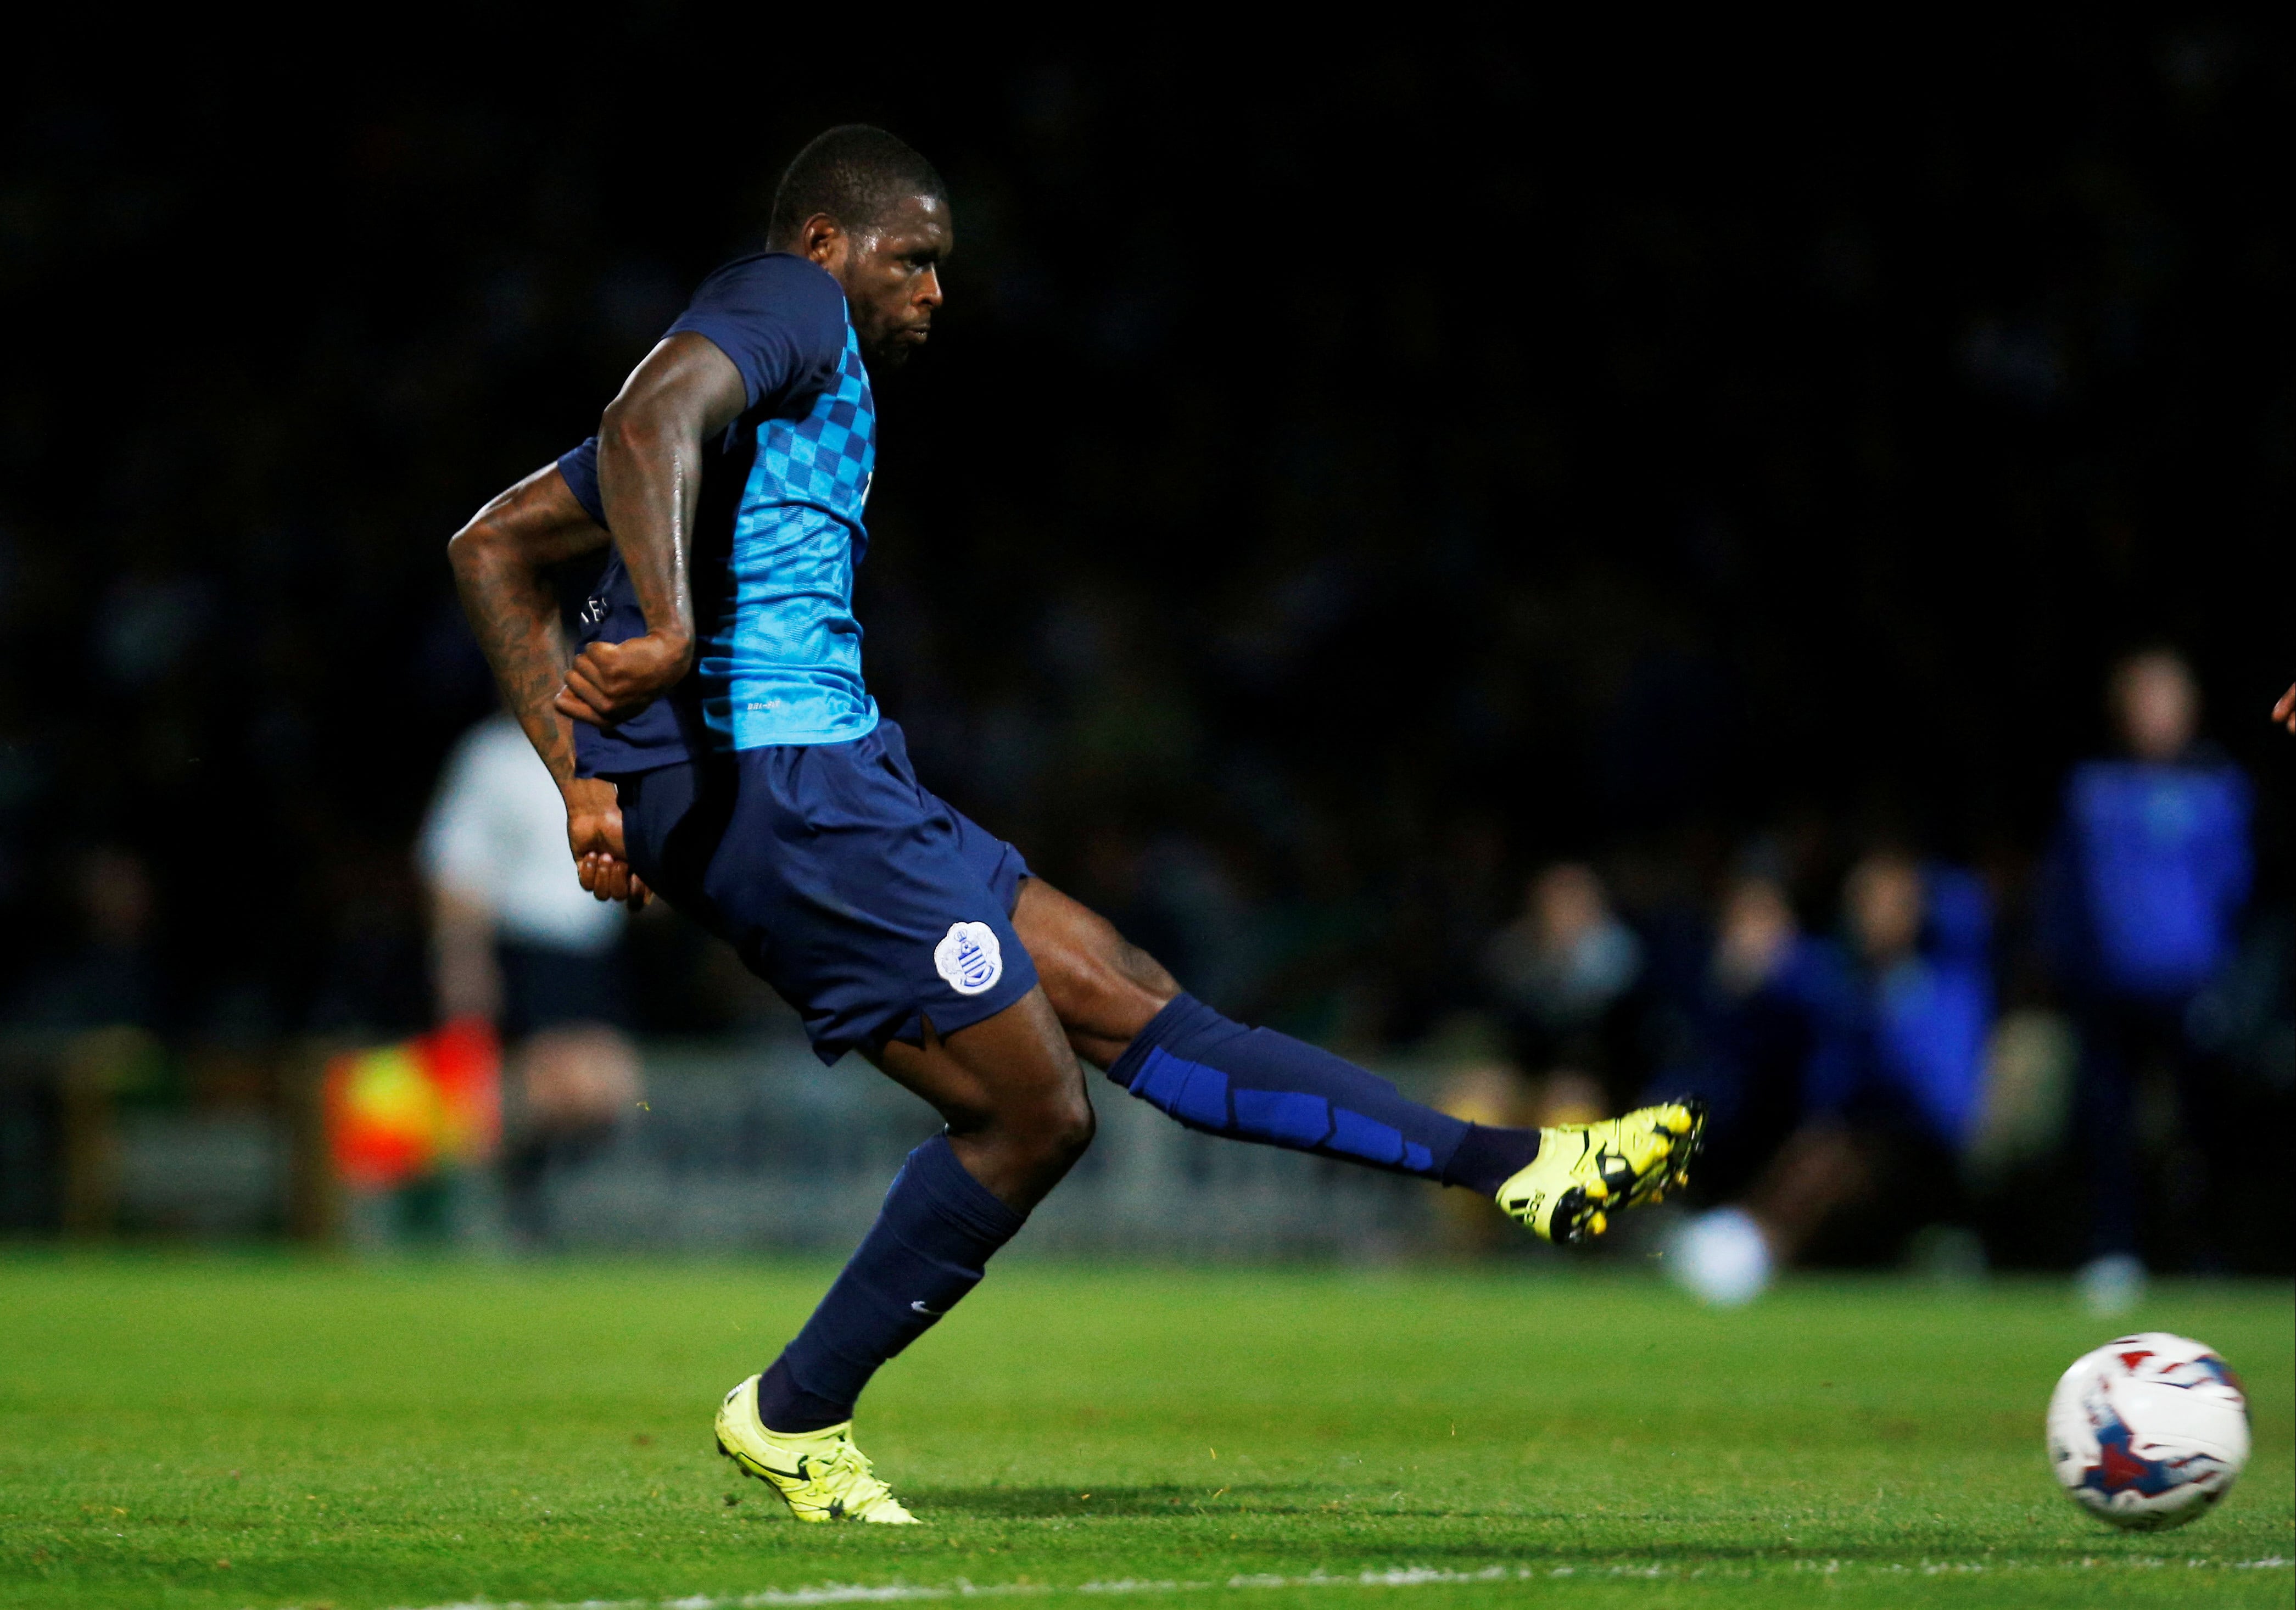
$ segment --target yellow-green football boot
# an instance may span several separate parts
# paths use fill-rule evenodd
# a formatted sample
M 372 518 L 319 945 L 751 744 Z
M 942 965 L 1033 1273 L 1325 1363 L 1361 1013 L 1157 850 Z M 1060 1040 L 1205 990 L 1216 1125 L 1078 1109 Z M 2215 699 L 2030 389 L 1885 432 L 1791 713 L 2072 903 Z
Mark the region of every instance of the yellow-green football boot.
M 1544 1239 L 1578 1244 L 1605 1232 L 1611 1210 L 1644 1205 L 1686 1184 L 1688 1164 L 1702 1142 L 1706 1105 L 1695 1097 L 1633 1111 L 1617 1119 L 1542 1129 L 1537 1159 L 1505 1181 L 1495 1197 L 1501 1209 Z
M 758 1376 L 752 1376 L 727 1393 L 715 1420 L 718 1450 L 746 1474 L 767 1483 L 784 1500 L 797 1521 L 811 1524 L 847 1521 L 896 1524 L 919 1524 L 872 1472 L 870 1461 L 851 1442 L 851 1421 L 805 1433 L 780 1433 L 763 1427 L 757 1409 Z

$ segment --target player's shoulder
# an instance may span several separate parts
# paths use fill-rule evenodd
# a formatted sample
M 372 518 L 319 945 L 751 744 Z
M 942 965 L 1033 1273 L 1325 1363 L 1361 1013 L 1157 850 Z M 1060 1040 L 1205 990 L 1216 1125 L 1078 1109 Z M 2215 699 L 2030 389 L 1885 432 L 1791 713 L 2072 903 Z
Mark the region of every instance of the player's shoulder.
M 776 317 L 794 324 L 833 332 L 841 344 L 846 321 L 845 292 L 832 275 L 809 260 L 784 251 L 762 251 L 737 258 L 713 270 L 696 289 L 691 308 Z
M 835 372 L 845 350 L 848 329 L 844 292 L 834 277 L 810 261 L 786 252 L 758 252 L 726 263 L 706 278 L 668 333 L 693 333 L 711 341 L 733 360 L 742 374 L 750 407 L 773 398 L 777 406 L 818 390 Z
M 714 268 L 701 283 L 703 289 L 718 286 L 744 286 L 794 298 L 825 297 L 842 302 L 842 292 L 832 275 L 807 258 L 782 250 L 761 250 L 733 258 Z

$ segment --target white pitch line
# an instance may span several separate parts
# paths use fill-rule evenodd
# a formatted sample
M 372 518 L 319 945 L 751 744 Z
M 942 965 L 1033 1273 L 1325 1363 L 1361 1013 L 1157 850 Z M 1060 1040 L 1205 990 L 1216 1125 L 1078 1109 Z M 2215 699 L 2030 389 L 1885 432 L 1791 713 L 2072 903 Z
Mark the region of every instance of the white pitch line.
M 477 1600 L 421 1607 L 424 1610 L 772 1610 L 775 1607 L 962 1599 L 986 1597 L 1046 1597 L 1058 1593 L 1119 1595 L 1312 1588 L 1406 1588 L 1577 1577 L 1663 1579 L 1706 1576 L 1753 1576 L 1761 1573 L 1748 1567 L 1717 1569 L 1653 1564 L 1649 1565 L 1562 1566 L 1495 1565 L 1472 1573 L 1417 1566 L 1340 1575 L 1319 1573 L 1303 1576 L 1247 1573 L 1219 1581 L 1132 1579 L 1071 1584 L 1019 1582 L 981 1585 L 961 1580 L 944 1586 L 827 1584 L 721 1597 L 697 1595 L 673 1598 L 535 1602 Z M 1797 1560 L 1785 1566 L 1792 1572 L 1945 1574 L 2184 1568 L 2191 1569 L 2271 1570 L 2290 1568 L 2296 1561 L 2278 1556 L 2226 1563 L 2191 1557 L 2179 1561 L 2156 1557 L 2087 1558 L 2078 1561 L 1924 1561 L 1917 1565 L 1866 1565 L 1858 1562 Z

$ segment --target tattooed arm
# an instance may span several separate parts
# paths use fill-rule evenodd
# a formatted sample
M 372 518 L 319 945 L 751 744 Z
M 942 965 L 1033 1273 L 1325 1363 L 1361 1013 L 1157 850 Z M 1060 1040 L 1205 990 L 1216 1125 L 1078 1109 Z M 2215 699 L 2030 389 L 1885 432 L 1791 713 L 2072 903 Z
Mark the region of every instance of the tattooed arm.
M 554 591 L 544 573 L 547 566 L 605 546 L 609 534 L 591 520 L 554 464 L 530 475 L 491 501 L 449 542 L 448 556 L 466 616 L 491 667 L 505 705 L 519 722 L 568 802 L 570 847 L 583 886 L 600 898 L 644 902 L 648 891 L 627 867 L 617 794 L 611 782 L 576 777 L 571 723 L 553 702 L 563 689 L 570 658 Z

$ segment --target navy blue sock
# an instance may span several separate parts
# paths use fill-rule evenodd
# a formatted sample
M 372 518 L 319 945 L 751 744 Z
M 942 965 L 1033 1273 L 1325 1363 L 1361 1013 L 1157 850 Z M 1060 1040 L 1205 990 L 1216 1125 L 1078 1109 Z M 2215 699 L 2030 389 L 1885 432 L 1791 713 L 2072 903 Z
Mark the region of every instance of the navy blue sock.
M 1487 1194 L 1537 1154 L 1537 1131 L 1482 1129 L 1409 1100 L 1387 1081 L 1327 1052 L 1268 1029 L 1247 1030 L 1184 993 L 1165 1006 L 1107 1071 L 1111 1079 L 1191 1128 L 1480 1188 L 1493 1169 L 1520 1153 L 1521 1160 L 1488 1180 Z
M 942 1134 L 914 1150 L 895 1179 L 874 1225 L 807 1323 L 760 1381 L 758 1418 L 772 1430 L 791 1433 L 816 1430 L 851 1417 L 854 1402 L 875 1370 L 936 1322 L 982 1279 L 986 1261 L 1020 1229 L 1025 1219 L 968 1174 Z
M 1469 1124 L 1468 1131 L 1443 1174 L 1444 1183 L 1469 1188 L 1483 1195 L 1496 1195 L 1506 1180 L 1535 1160 L 1539 1149 L 1539 1131 L 1536 1129 Z

